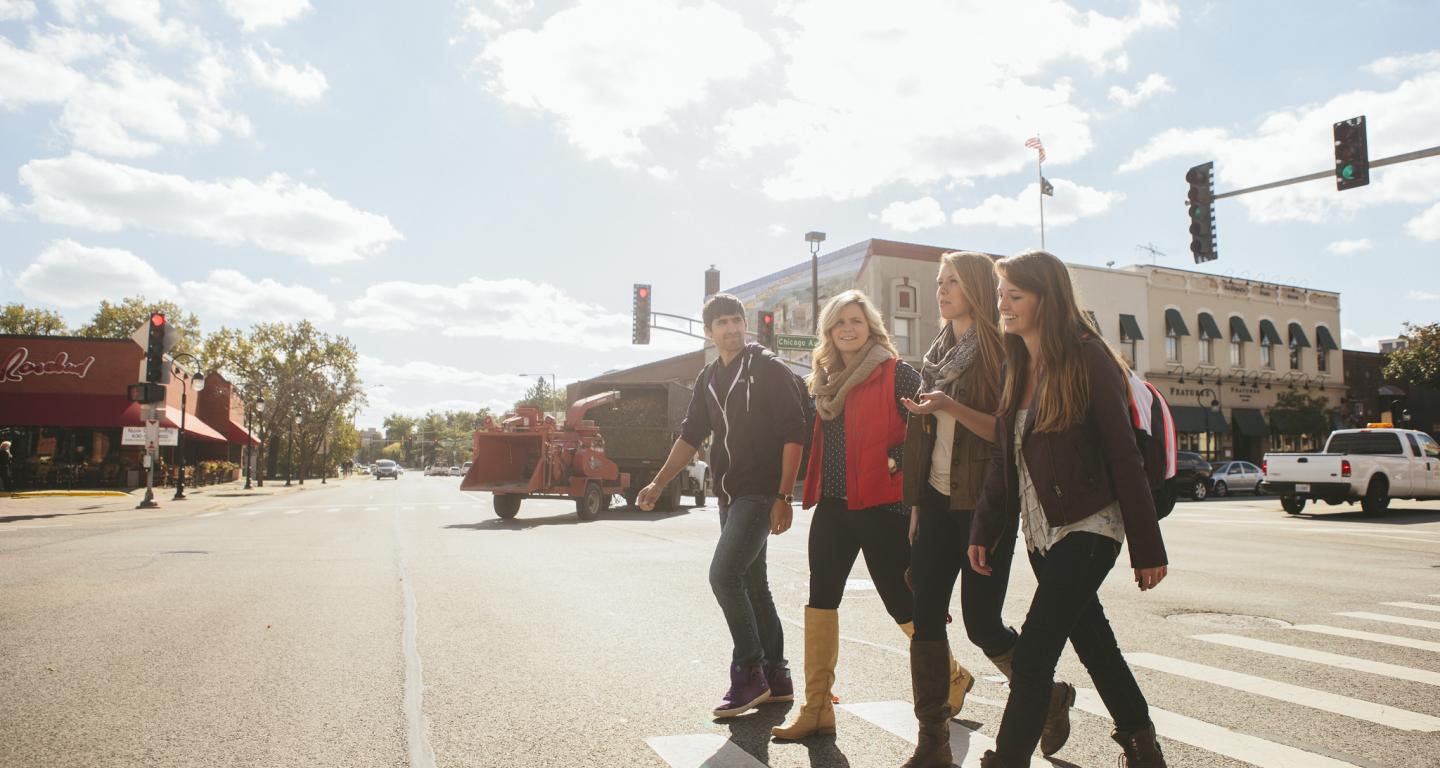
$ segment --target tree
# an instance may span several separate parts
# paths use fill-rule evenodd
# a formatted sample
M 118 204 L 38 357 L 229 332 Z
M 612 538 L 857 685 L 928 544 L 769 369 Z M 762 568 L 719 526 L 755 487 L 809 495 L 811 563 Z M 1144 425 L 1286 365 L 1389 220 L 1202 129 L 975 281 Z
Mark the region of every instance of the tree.
M 171 350 L 172 354 L 186 353 L 196 354 L 202 346 L 202 336 L 198 318 L 192 313 L 185 312 L 174 302 L 161 300 L 151 301 L 142 296 L 124 298 L 118 305 L 102 300 L 98 309 L 90 322 L 75 331 L 78 336 L 94 338 L 128 338 L 140 327 L 148 321 L 153 312 L 163 313 L 179 335 L 177 343 Z
M 563 410 L 565 406 L 563 397 L 551 387 L 548 379 L 542 376 L 537 378 L 536 383 L 527 391 L 522 399 L 516 402 L 514 407 L 518 408 L 523 406 L 538 407 L 544 412 L 553 412 Z
M 0 308 L 0 333 L 11 334 L 48 336 L 53 335 L 62 335 L 67 331 L 64 319 L 59 314 L 49 310 L 37 308 L 30 308 L 18 303 L 12 303 Z
M 1328 398 L 1323 396 L 1313 396 L 1301 391 L 1280 392 L 1276 398 L 1276 404 L 1268 410 L 1267 416 L 1273 428 L 1280 427 L 1284 432 L 1310 436 L 1317 444 L 1322 442 L 1333 428 L 1334 421 L 1339 409 L 1330 407 Z
M 1405 332 L 1399 337 L 1406 342 L 1405 346 L 1389 354 L 1388 362 L 1383 372 L 1385 379 L 1430 388 L 1440 388 L 1440 323 L 1417 325 L 1404 323 Z

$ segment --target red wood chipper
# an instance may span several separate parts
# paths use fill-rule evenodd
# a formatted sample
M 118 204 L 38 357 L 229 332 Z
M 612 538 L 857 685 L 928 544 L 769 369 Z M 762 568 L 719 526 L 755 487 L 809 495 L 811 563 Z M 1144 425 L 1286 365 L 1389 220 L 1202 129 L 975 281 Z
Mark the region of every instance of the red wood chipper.
M 605 456 L 604 439 L 594 422 L 583 418 L 590 409 L 610 404 L 620 398 L 619 391 L 607 391 L 576 401 L 568 410 L 563 428 L 537 407 L 519 407 L 498 426 L 475 431 L 473 461 L 459 488 L 463 491 L 483 491 L 493 493 L 493 508 L 499 517 L 509 519 L 517 514 L 522 500 L 528 497 L 574 499 L 579 519 L 590 521 L 609 506 L 611 497 L 628 487 L 630 478 Z

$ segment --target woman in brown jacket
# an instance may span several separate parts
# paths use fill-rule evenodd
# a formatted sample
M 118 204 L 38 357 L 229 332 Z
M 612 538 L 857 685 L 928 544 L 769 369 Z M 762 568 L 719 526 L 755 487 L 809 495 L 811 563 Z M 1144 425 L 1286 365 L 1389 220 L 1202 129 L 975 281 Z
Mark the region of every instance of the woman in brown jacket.
M 982 758 L 984 768 L 1028 766 L 1046 718 L 1056 664 L 1068 638 L 1086 668 L 1115 723 L 1114 738 L 1124 750 L 1124 764 L 1132 768 L 1161 768 L 1165 766 L 1145 699 L 1119 649 L 1097 593 L 1127 539 L 1136 583 L 1142 591 L 1155 587 L 1166 575 L 1167 557 L 1130 418 L 1127 369 L 1120 357 L 1095 335 L 1074 296 L 1070 274 L 1062 261 L 1044 251 L 1033 251 L 999 261 L 999 303 L 1007 359 L 992 460 L 972 525 L 968 554 L 974 571 L 992 575 L 997 559 L 1012 549 L 1009 539 L 1018 521 L 1038 584 L 1014 652 L 1011 690 L 997 736 L 997 748 Z
M 957 577 L 961 587 L 961 613 L 968 637 L 1008 677 L 1017 635 L 1001 618 L 1016 530 L 1012 524 L 1002 535 L 993 564 L 996 576 L 984 579 L 970 568 L 965 553 L 974 508 L 990 459 L 1003 360 L 996 289 L 997 276 L 990 256 L 971 252 L 944 253 L 937 278 L 937 299 L 944 326 L 923 359 L 921 395 L 905 403 L 910 412 L 904 456 L 903 497 L 910 510 L 911 569 L 914 594 L 914 637 L 911 647 L 912 679 L 916 715 L 921 727 L 916 752 L 907 766 L 948 766 L 951 761 L 947 720 L 958 713 L 975 678 L 952 660 L 946 632 L 946 620 Z M 1058 724 L 1046 738 L 1062 743 L 1068 732 L 1068 707 L 1060 707 Z M 951 679 L 947 700 L 945 679 Z

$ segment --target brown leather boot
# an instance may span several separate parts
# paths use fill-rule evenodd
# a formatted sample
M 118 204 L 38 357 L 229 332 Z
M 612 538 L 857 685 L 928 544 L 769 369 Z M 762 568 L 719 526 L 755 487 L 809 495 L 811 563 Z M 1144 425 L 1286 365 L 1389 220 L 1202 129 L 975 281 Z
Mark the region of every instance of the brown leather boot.
M 1166 763 L 1156 737 L 1153 722 L 1141 729 L 1125 732 L 1118 729 L 1111 733 L 1111 738 L 1122 746 L 1123 753 L 1121 761 L 1124 768 L 1166 768 Z
M 997 753 L 987 750 L 983 755 L 981 759 L 980 768 L 1006 768 L 1005 764 Z
M 792 723 L 787 726 L 772 728 L 772 735 L 779 739 L 796 740 L 818 734 L 827 735 L 835 733 L 836 722 L 832 694 L 839 647 L 838 610 L 805 607 L 804 645 L 805 701 Z
M 949 664 L 949 671 L 950 687 L 947 699 L 951 718 L 957 717 L 963 709 L 966 697 L 969 691 L 973 689 L 976 680 L 973 674 L 955 659 L 952 652 Z M 909 638 L 914 638 L 914 627 L 913 622 L 906 622 L 899 625 L 903 633 Z
M 950 714 L 948 700 L 950 684 L 949 666 L 950 654 L 947 641 L 921 641 L 911 640 L 910 655 L 914 709 L 918 723 L 918 738 L 915 753 L 901 768 L 949 768 L 954 760 L 950 746 L 949 722 Z
M 1052 684 L 1052 691 L 1040 744 L 1042 754 L 1049 756 L 1060 750 L 1068 740 L 1070 729 L 1069 711 L 1074 703 L 1076 692 L 1073 686 L 1065 682 L 1057 681 Z M 1013 667 L 1014 647 L 1000 655 L 989 657 L 998 670 L 1009 680 L 1013 679 Z

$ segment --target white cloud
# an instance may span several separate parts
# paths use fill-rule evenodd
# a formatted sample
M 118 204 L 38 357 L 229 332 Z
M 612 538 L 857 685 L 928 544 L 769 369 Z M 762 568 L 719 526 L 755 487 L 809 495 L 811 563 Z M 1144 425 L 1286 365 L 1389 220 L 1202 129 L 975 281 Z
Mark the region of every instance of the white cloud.
M 1372 243 L 1369 239 L 1358 239 L 1356 240 L 1345 240 L 1333 242 L 1328 245 L 1326 249 L 1329 253 L 1340 255 L 1348 255 L 1370 250 L 1374 247 Z
M 1425 291 L 1411 291 L 1408 295 L 1408 299 L 1423 301 L 1433 301 L 1440 300 L 1440 293 Z
M 15 207 L 12 201 L 4 193 L 0 193 L 0 219 L 7 219 L 13 216 L 15 212 Z
M 38 12 L 33 0 L 0 0 L 0 21 L 27 20 L 33 18 Z
M 519 29 L 505 33 L 486 46 L 476 63 L 492 73 L 488 89 L 504 102 L 557 117 L 569 141 L 591 159 L 605 159 L 630 167 L 645 149 L 642 133 L 671 124 L 674 113 L 705 100 L 714 85 L 745 77 L 773 55 L 769 44 L 745 26 L 740 15 L 707 0 L 681 7 L 664 0 L 582 0 L 548 18 L 539 30 Z
M 403 383 L 430 383 L 448 386 L 477 387 L 508 391 L 522 391 L 533 384 L 533 380 L 513 374 L 497 374 L 458 368 L 453 366 L 422 361 L 411 361 L 400 365 L 388 364 L 377 358 L 361 354 L 358 361 L 359 371 L 366 380 Z
M 1024 169 L 1035 157 L 1022 143 L 1038 131 L 1043 136 L 1051 162 L 1066 163 L 1085 156 L 1093 147 L 1088 111 L 1073 101 L 1074 83 L 1048 75 L 1058 63 L 1077 59 L 1097 73 L 1126 66 L 1124 47 L 1133 36 L 1148 28 L 1174 26 L 1179 14 L 1173 2 L 1142 0 L 1133 16 L 1109 17 L 1095 11 L 1081 11 L 1060 0 L 1023 0 L 1002 4 L 922 0 L 906 3 L 847 3 L 801 0 L 780 10 L 785 63 L 780 97 L 729 112 L 718 129 L 722 157 L 749 160 L 764 152 L 765 168 L 780 168 L 763 180 L 764 191 L 774 199 L 857 198 L 894 183 L 945 184 L 955 180 L 1003 176 Z
M 269 26 L 282 26 L 312 10 L 309 0 L 224 0 L 225 9 L 233 17 L 241 21 L 244 30 L 251 31 Z
M 207 317 L 213 316 L 241 320 L 250 323 L 300 320 L 327 321 L 335 317 L 335 306 L 325 295 L 308 287 L 296 284 L 287 285 L 268 278 L 256 282 L 232 269 L 218 269 L 210 272 L 205 281 L 186 281 L 180 286 L 185 303 L 194 311 Z
M 1440 203 L 1437 203 L 1406 223 L 1405 227 L 1407 232 L 1418 239 L 1430 242 L 1440 240 Z
M 879 215 L 880 221 L 893 229 L 904 232 L 914 232 L 944 225 L 946 217 L 939 202 L 932 197 L 927 196 L 910 202 L 892 202 Z
M 673 170 L 659 165 L 653 165 L 646 169 L 646 172 L 653 178 L 660 181 L 666 181 L 673 180 L 677 175 Z
M 492 280 L 474 277 L 456 285 L 426 284 L 402 281 L 383 282 L 369 286 L 361 297 L 349 303 L 346 325 L 393 333 L 408 333 L 429 328 L 439 329 L 443 336 L 455 338 L 487 338 L 577 346 L 600 351 L 619 350 L 631 346 L 631 316 L 578 300 L 554 285 L 515 278 Z M 652 349 L 692 350 L 696 343 L 671 334 L 657 333 L 652 336 Z
M 990 196 L 977 207 L 957 210 L 951 215 L 952 222 L 959 225 L 989 225 L 1005 227 L 1025 226 L 1039 227 L 1038 197 L 1040 188 L 1037 182 L 1027 185 L 1016 197 Z M 1045 201 L 1045 223 L 1047 228 L 1065 226 L 1081 219 L 1100 215 L 1108 211 L 1113 204 L 1123 199 L 1124 195 L 1117 192 L 1107 192 L 1077 184 L 1065 179 L 1052 179 L 1055 195 Z
M 1157 94 L 1174 92 L 1174 88 L 1164 76 L 1153 72 L 1137 84 L 1133 91 L 1129 91 L 1119 86 L 1112 86 L 1109 91 L 1109 98 L 1124 108 L 1129 109 Z
M 209 46 L 209 42 L 200 31 L 174 18 L 163 18 L 163 10 L 160 0 L 54 0 L 54 5 L 61 19 L 68 23 L 82 23 L 95 24 L 101 14 L 126 24 L 140 37 L 168 46 L 186 45 L 202 50 Z
M 7 38 L 0 36 L 0 106 L 12 109 L 32 104 L 49 103 L 62 103 L 85 83 L 84 76 L 56 59 L 15 47 Z
M 118 295 L 116 286 L 124 286 L 124 295 L 143 295 L 155 298 L 175 296 L 177 288 L 146 262 L 127 250 L 84 246 L 67 239 L 52 242 L 43 250 L 36 261 L 24 269 L 16 279 L 16 286 L 27 298 L 66 307 L 96 304 L 103 299 L 115 299 Z
M 1343 349 L 1379 352 L 1379 342 L 1383 339 L 1394 338 L 1390 335 L 1364 336 L 1352 329 L 1344 328 L 1341 335 L 1341 345 Z
M 384 251 L 389 242 L 403 238 L 386 217 L 360 210 L 317 189 L 276 173 L 259 182 L 240 178 L 198 182 L 178 175 L 162 174 L 76 153 L 60 158 L 33 160 L 21 167 L 19 176 L 34 198 L 27 209 L 42 220 L 100 231 L 136 228 L 202 238 L 225 244 L 247 243 L 274 252 L 300 256 L 313 263 L 336 263 L 361 259 Z
M 249 73 L 254 82 L 298 102 L 317 101 L 329 87 L 326 76 L 307 62 L 303 64 L 303 68 L 281 61 L 279 52 L 267 48 L 268 58 L 263 58 L 252 48 L 247 48 L 243 55 Z
M 781 224 L 770 224 L 766 229 L 767 233 L 774 238 L 778 238 L 784 235 L 789 231 L 787 227 Z
M 1367 72 L 1384 77 L 1396 77 L 1412 73 L 1440 69 L 1440 51 L 1431 51 L 1405 56 L 1389 56 L 1379 59 L 1364 68 Z

